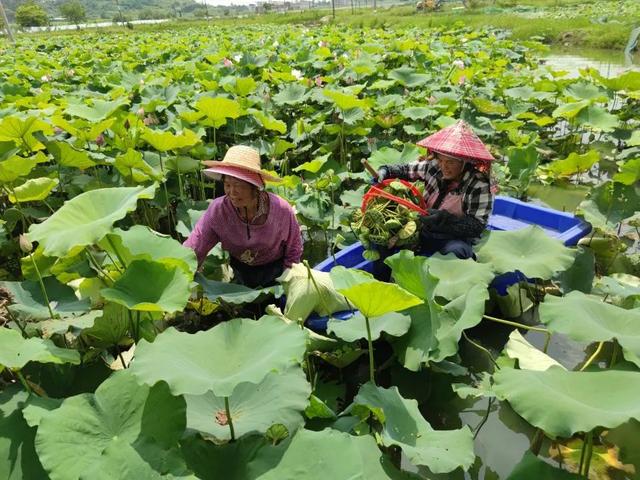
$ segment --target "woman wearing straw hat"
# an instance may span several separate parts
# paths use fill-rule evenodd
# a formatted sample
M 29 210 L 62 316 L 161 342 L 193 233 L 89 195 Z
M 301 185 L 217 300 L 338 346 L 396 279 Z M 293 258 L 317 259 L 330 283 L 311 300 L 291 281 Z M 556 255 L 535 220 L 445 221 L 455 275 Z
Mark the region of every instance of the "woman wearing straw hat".
M 459 258 L 469 258 L 474 256 L 472 245 L 486 227 L 492 208 L 494 195 L 491 188 L 490 175 L 491 162 L 495 159 L 467 123 L 462 120 L 419 141 L 417 145 L 427 148 L 433 157 L 406 164 L 382 166 L 378 171 L 378 182 L 390 177 L 402 178 L 406 180 L 423 180 L 425 184 L 425 199 L 430 214 L 421 217 L 421 240 L 423 253 L 431 254 L 437 251 L 443 254 L 453 253 Z
M 259 153 L 253 148 L 246 146 L 232 146 L 226 153 L 223 160 L 206 162 L 205 174 L 223 181 L 225 195 L 213 200 L 184 244 L 194 250 L 201 265 L 210 250 L 219 242 L 230 253 L 235 282 L 251 287 L 272 285 L 284 269 L 300 261 L 302 254 L 302 241 L 300 229 L 293 209 L 285 200 L 274 194 L 264 191 L 265 181 L 276 182 L 281 180 L 262 171 Z

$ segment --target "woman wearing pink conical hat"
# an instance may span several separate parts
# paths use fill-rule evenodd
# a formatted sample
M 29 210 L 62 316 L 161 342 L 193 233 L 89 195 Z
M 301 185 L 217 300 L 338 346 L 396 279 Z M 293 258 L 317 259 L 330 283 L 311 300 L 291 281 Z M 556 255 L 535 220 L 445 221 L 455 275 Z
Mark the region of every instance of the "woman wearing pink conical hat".
M 235 282 L 251 287 L 272 285 L 280 274 L 294 263 L 300 262 L 303 250 L 301 232 L 293 209 L 285 200 L 274 194 L 264 191 L 265 182 L 277 182 L 281 180 L 262 171 L 259 152 L 249 146 L 232 146 L 226 153 L 222 161 L 206 161 L 205 175 L 223 182 L 225 195 L 213 200 L 184 244 L 195 250 L 200 266 L 210 250 L 219 242 L 230 253 Z
M 425 199 L 430 214 L 421 217 L 421 236 L 423 253 L 430 254 L 438 251 L 444 254 L 453 253 L 459 258 L 468 258 L 473 257 L 472 245 L 485 228 L 492 209 L 494 196 L 491 189 L 490 176 L 491 162 L 495 159 L 468 124 L 461 120 L 435 133 L 418 142 L 417 145 L 428 149 L 430 155 L 427 159 L 405 164 L 383 166 L 378 171 L 378 180 L 395 177 L 412 181 L 423 180 L 425 184 Z

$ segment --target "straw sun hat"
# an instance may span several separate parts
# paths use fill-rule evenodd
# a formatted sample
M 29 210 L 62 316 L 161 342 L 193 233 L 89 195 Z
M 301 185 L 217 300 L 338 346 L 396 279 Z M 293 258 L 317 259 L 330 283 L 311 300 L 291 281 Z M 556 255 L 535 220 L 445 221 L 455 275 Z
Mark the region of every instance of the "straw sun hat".
M 264 188 L 264 182 L 279 182 L 282 180 L 269 174 L 261 170 L 261 162 L 259 152 L 253 148 L 241 145 L 229 147 L 222 161 L 204 161 L 203 163 L 208 167 L 203 172 L 210 177 L 218 180 L 224 175 L 229 175 L 252 184 L 260 188 Z

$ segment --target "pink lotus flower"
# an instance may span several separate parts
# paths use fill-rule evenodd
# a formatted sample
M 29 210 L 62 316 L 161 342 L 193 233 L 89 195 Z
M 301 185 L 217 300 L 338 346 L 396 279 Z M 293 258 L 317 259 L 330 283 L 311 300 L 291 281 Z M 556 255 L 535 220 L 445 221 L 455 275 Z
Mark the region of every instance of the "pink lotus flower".
M 468 78 L 464 75 L 461 75 L 459 79 L 458 80 L 458 84 L 460 85 L 464 85 L 467 79 Z
M 327 47 L 328 45 L 329 44 L 325 41 L 321 41 L 319 42 L 318 43 L 318 47 L 322 48 L 323 47 Z
M 233 62 L 229 59 L 225 57 L 223 61 L 223 65 L 226 67 L 231 67 L 233 66 Z
M 463 61 L 458 59 L 452 62 L 453 63 L 451 64 L 459 69 L 463 69 L 465 66 Z
M 41 81 L 45 83 L 50 82 L 52 80 L 52 76 L 48 74 L 44 74 L 46 75 L 41 76 Z
M 104 145 L 105 143 L 105 138 L 103 134 L 102 133 L 98 135 L 95 140 L 96 145 L 100 146 L 100 147 Z
M 323 80 L 324 79 L 320 76 L 316 76 L 315 79 L 315 85 L 318 87 L 322 87 L 324 83 Z

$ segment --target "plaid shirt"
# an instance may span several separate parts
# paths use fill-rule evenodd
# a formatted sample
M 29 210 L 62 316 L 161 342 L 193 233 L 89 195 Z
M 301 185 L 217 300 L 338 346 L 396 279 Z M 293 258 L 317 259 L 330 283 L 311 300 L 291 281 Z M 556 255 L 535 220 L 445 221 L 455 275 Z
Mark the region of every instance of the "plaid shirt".
M 487 176 L 473 169 L 466 169 L 458 185 L 451 193 L 462 195 L 462 208 L 465 214 L 474 217 L 486 226 L 492 210 L 494 196 L 490 187 L 490 182 Z M 425 184 L 425 190 L 424 197 L 427 198 L 435 192 L 440 193 L 446 186 L 436 160 L 430 161 L 417 161 L 406 164 L 391 166 L 392 175 L 412 181 L 423 180 Z

